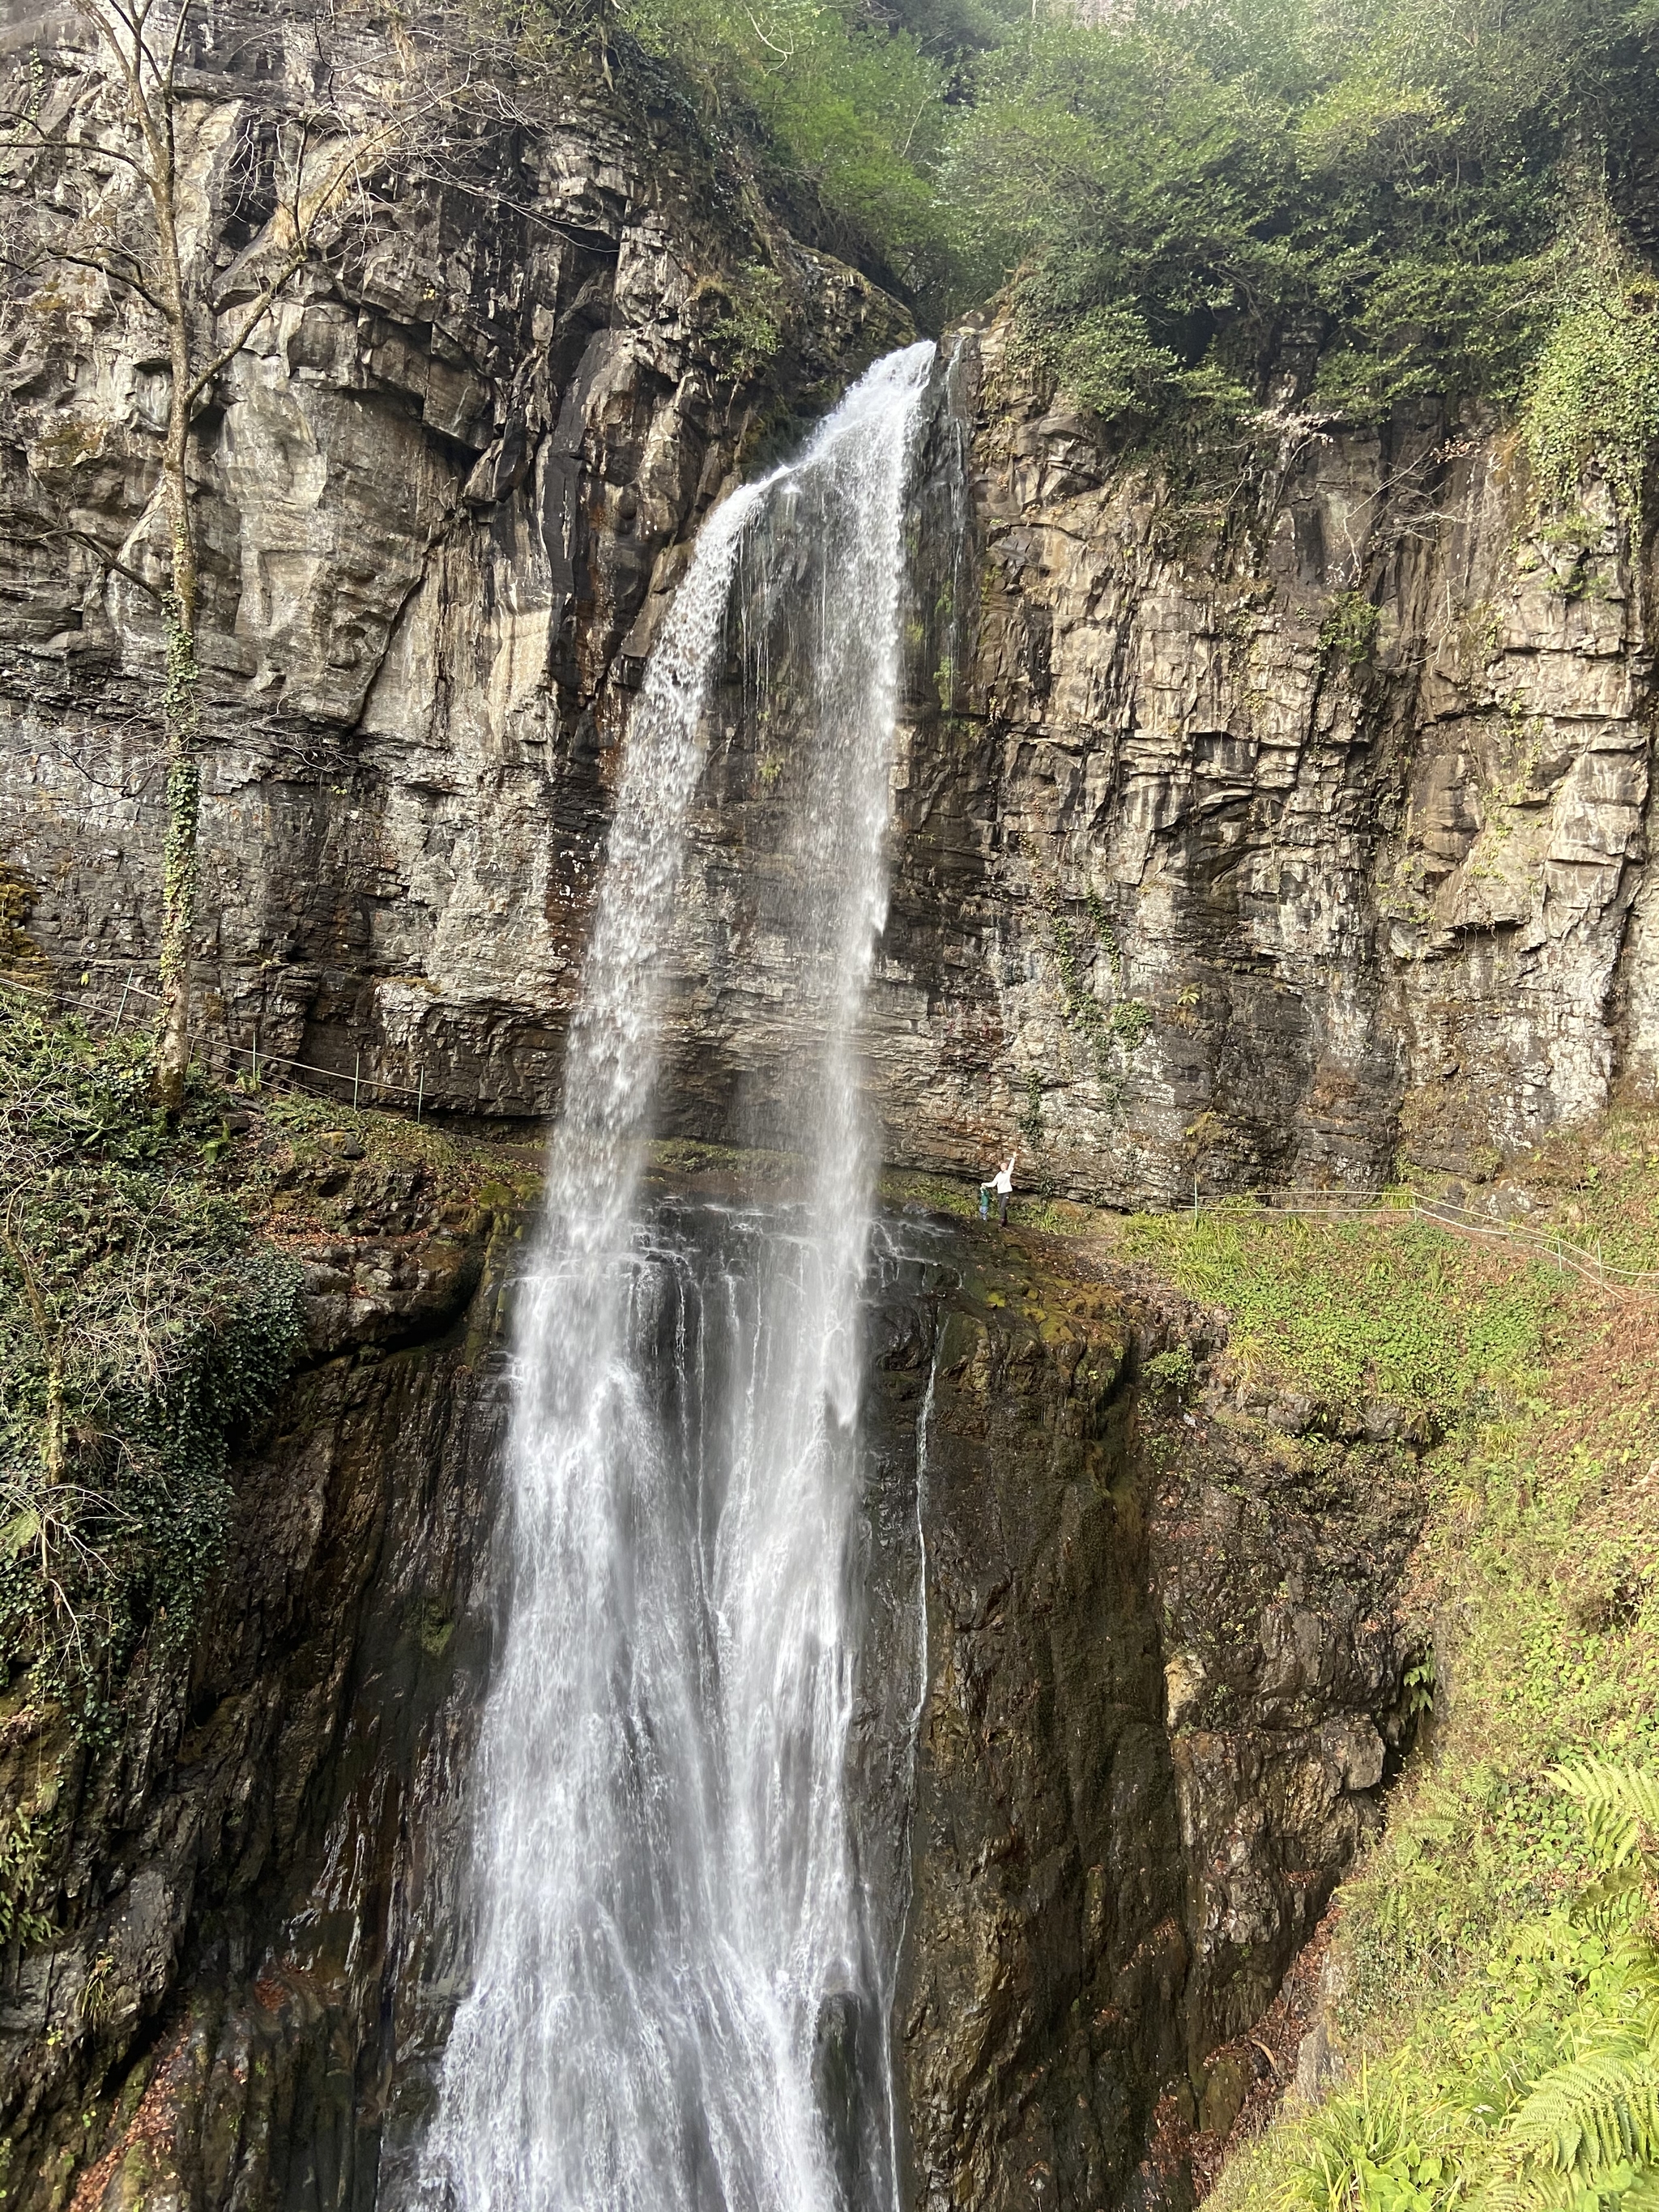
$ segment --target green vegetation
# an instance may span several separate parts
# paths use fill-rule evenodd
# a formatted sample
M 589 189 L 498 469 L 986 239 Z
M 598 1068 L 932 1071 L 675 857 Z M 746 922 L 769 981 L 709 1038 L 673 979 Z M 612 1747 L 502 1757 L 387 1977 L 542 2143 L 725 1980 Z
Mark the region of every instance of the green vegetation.
M 1397 1227 L 1311 1222 L 1242 1206 L 1236 1211 L 1135 1218 L 1114 1234 L 1115 1249 L 1124 1259 L 1146 1264 L 1201 1302 L 1224 1306 L 1231 1316 L 1231 1357 L 1243 1371 L 1285 1379 L 1334 1408 L 1385 1400 L 1448 1429 L 1476 1410 L 1495 1390 L 1526 1389 L 1543 1360 L 1546 1325 L 1557 1294 L 1555 1276 L 1540 1267 L 1516 1266 L 1512 1255 L 1471 1255 L 1444 1232 L 1408 1217 Z
M 110 1728 L 118 1686 L 144 1659 L 166 1663 L 185 1656 L 228 1530 L 230 1453 L 269 1411 L 301 1343 L 297 1241 L 319 1237 L 477 1230 L 482 1208 L 518 1209 L 538 1183 L 539 1156 L 313 1097 L 220 1085 L 193 1065 L 177 1115 L 155 1103 L 151 1036 L 93 1034 L 74 1021 L 46 1018 L 0 993 L 0 1671 L 8 1711 L 60 1706 L 82 1735 Z M 0 1841 L 0 1941 L 27 1867 L 26 1831 Z
M 0 1945 L 27 1945 L 46 1941 L 52 1931 L 50 1919 L 32 1902 L 44 1876 L 47 1831 L 28 1803 L 19 1803 L 0 1829 Z
M 1259 419 L 1268 393 L 1355 421 L 1381 421 L 1401 401 L 1526 403 L 1528 444 L 1546 500 L 1574 507 L 1583 465 L 1597 459 L 1632 514 L 1658 409 L 1651 277 L 1627 241 L 1659 146 L 1659 11 L 1637 0 L 1131 0 L 1086 21 L 1057 0 L 621 0 L 622 20 L 719 131 L 739 137 L 788 194 L 811 191 L 846 237 L 934 324 L 1015 283 L 1014 368 L 1041 378 L 1129 438 L 1239 449 L 1281 427 Z
M 0 1004 L 0 1660 L 9 1680 L 67 1703 L 86 1725 L 141 1646 L 180 1648 L 222 1545 L 229 1494 L 226 1469 L 229 1438 L 268 1407 L 298 1342 L 298 1268 L 255 1235 L 220 1163 L 231 1141 L 217 1098 L 194 1079 L 174 1119 L 154 1104 L 149 1041 L 102 1037 Z
M 848 243 L 879 258 L 892 279 L 915 295 L 943 296 L 948 286 L 949 246 L 933 181 L 942 154 L 946 72 L 915 32 L 877 19 L 853 0 L 623 0 L 621 18 L 647 53 L 668 64 L 710 126 L 744 139 L 787 187 L 805 185 L 851 234 Z
M 1327 2020 L 1344 2060 L 1341 2079 L 1313 2111 L 1289 2109 L 1229 2166 L 1212 2202 L 1218 2212 L 1452 2212 L 1463 2204 L 1501 2212 L 1650 2212 L 1659 2197 L 1659 1311 L 1423 1224 L 1315 1224 L 1241 1209 L 1208 1216 L 1130 1220 L 1097 1231 L 1114 1257 L 1146 1264 L 1232 1315 L 1230 1357 L 1246 1373 L 1345 1413 L 1379 1398 L 1426 1414 L 1428 1516 L 1407 1593 L 1407 1613 L 1434 1658 L 1417 1672 L 1416 1700 L 1433 1711 L 1418 1752 L 1391 1795 L 1387 1831 L 1340 1895 Z M 1650 1250 L 1659 1195 L 1653 1116 L 1626 1113 L 1555 1141 L 1505 1178 L 1535 1198 L 1531 1218 L 1573 1205 L 1577 1236 Z
M 1153 1010 L 1142 1000 L 1122 996 L 1123 962 L 1116 932 L 1098 896 L 1090 890 L 1085 902 L 1094 945 L 1082 939 L 1076 922 L 1064 913 L 1057 889 L 1049 886 L 1042 896 L 1050 920 L 1050 944 L 1066 1024 L 1087 1044 L 1106 1111 L 1114 1112 L 1121 1102 L 1130 1063 L 1155 1021 Z M 1040 1080 L 1033 1073 L 1026 1077 L 1027 1085 L 1038 1085 L 1033 1101 L 1017 1125 L 1030 1150 L 1041 1141 Z M 1103 999 L 1098 994 L 1095 978 L 1103 961 L 1110 995 Z
M 1611 1265 L 1632 1270 L 1659 1270 L 1659 1115 L 1650 1109 L 1621 1106 L 1588 1125 L 1553 1129 L 1500 1175 L 1492 1194 L 1522 1227 L 1598 1253 Z M 1449 1176 L 1413 1169 L 1413 1181 L 1424 1195 L 1468 1199 L 1472 1194 Z
M 1640 522 L 1647 459 L 1659 434 L 1659 286 L 1601 226 L 1589 232 L 1567 264 L 1559 286 L 1561 310 L 1543 349 L 1526 397 L 1523 422 L 1539 501 L 1546 511 L 1574 512 L 1586 463 L 1599 459 L 1620 511 L 1633 525 Z
M 738 381 L 748 378 L 778 352 L 783 340 L 778 310 L 782 283 L 775 272 L 761 264 L 749 264 L 729 286 L 726 309 L 710 328 L 710 337 L 728 360 L 732 376 Z
M 1374 649 L 1379 617 L 1376 607 L 1362 593 L 1350 591 L 1335 595 L 1317 633 L 1320 646 L 1333 660 L 1340 660 L 1352 670 L 1370 660 Z

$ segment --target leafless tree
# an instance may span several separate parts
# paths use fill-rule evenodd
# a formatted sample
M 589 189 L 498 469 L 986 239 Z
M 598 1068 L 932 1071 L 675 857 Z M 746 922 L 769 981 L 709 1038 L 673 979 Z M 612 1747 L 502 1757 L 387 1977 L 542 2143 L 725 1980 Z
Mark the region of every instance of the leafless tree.
M 52 268 L 92 271 L 159 322 L 168 370 L 156 497 L 161 544 L 155 576 L 144 577 L 94 546 L 102 564 L 154 594 L 161 611 L 166 658 L 159 713 L 165 764 L 166 827 L 162 863 L 160 961 L 163 1007 L 155 1067 L 157 1101 L 172 1112 L 179 1106 L 191 1045 L 191 949 L 197 907 L 204 714 L 199 654 L 200 548 L 193 438 L 227 367 L 251 342 L 303 266 L 339 240 L 375 179 L 411 152 L 465 94 L 464 74 L 392 54 L 391 69 L 367 91 L 359 72 L 349 102 L 336 95 L 329 66 L 308 72 L 325 89 L 281 101 L 270 157 L 274 211 L 225 278 L 206 240 L 192 234 L 185 149 L 199 119 L 200 93 L 189 64 L 192 27 L 200 26 L 200 0 L 71 0 L 102 52 L 104 85 L 92 100 L 51 100 L 38 54 L 20 70 L 16 95 L 0 118 L 0 154 L 15 182 L 35 195 L 28 252 L 38 275 Z M 86 533 L 65 526 L 52 534 L 87 543 Z M 321 14 L 309 28 L 325 41 L 329 18 Z M 70 175 L 83 180 L 79 192 L 58 189 Z

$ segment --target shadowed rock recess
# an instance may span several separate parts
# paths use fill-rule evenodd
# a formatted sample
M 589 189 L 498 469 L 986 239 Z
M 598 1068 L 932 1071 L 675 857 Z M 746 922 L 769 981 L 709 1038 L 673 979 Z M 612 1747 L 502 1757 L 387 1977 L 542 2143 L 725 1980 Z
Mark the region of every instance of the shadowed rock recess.
M 1656 1073 L 1659 1021 L 1645 974 L 1649 571 L 1612 514 L 1572 556 L 1528 540 L 1522 472 L 1484 424 L 1401 415 L 1382 434 L 1310 426 L 1286 384 L 1279 456 L 1231 520 L 1022 389 L 994 320 L 964 332 L 934 413 L 916 494 L 892 910 L 870 997 L 871 1079 L 890 1161 L 975 1172 L 1013 1130 L 1053 1188 L 1115 1202 L 1304 1179 L 1369 1187 L 1397 1149 L 1460 1172 Z M 208 706 L 199 979 L 208 1039 L 414 1085 L 441 1106 L 512 1120 L 554 1109 L 628 705 L 701 519 L 910 328 L 902 307 L 813 241 L 634 64 L 616 82 L 541 80 L 433 176 L 387 175 L 229 369 L 199 431 Z M 908 1900 L 893 2030 L 905 2203 L 938 2212 L 1176 2201 L 1182 2180 L 1146 2160 L 1152 2108 L 1166 2090 L 1224 2132 L 1231 2090 L 1206 2061 L 1261 2013 L 1367 1830 L 1406 1728 L 1395 1593 L 1419 1513 L 1413 1456 L 1400 1443 L 1292 1437 L 1206 1395 L 1215 1319 L 1082 1275 L 1058 1243 L 902 1218 L 876 1273 L 866 1514 L 875 1569 L 855 1753 L 870 1777 L 869 1869 Z M 10 1808 L 56 1770 L 46 1942 L 0 1961 L 0 2123 L 22 2208 L 353 2212 L 402 2203 L 464 1966 L 461 1795 L 490 1654 L 514 1222 L 376 1236 L 369 1199 L 354 1241 L 310 1255 L 310 1348 L 267 1432 L 240 1457 L 230 1559 L 187 1679 L 144 1662 L 112 1741 L 71 1747 L 59 1722 L 25 1711 L 0 1720 L 0 1798 Z M 62 271 L 9 305 L 0 434 L 0 862 L 46 958 L 112 1004 L 158 948 L 160 628 L 146 593 L 162 393 L 153 331 L 92 271 Z M 670 975 L 666 1123 L 678 1136 L 763 1140 L 795 1045 L 786 954 L 769 927 L 776 734 L 743 715 L 735 659 L 702 791 Z M 189 46 L 191 250 L 227 279 L 265 236 L 270 132 L 308 62 L 303 12 L 206 8 Z M 88 139 L 114 128 L 85 24 L 18 7 L 3 34 Z M 756 266 L 775 272 L 778 349 L 734 381 L 726 321 Z M 914 1760 L 890 1690 L 915 1666 L 916 1532 L 925 1552 L 926 1666 Z M 393 73 L 396 27 L 359 16 L 337 69 L 371 87 Z M 1191 1399 L 1159 1396 L 1145 1363 L 1178 1343 L 1198 1362 Z M 125 179 L 89 159 L 82 185 L 119 234 Z

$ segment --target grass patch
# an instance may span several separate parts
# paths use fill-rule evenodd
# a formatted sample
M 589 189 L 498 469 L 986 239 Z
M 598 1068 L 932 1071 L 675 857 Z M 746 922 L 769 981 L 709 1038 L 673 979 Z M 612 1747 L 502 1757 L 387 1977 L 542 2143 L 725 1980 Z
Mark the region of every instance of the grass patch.
M 1332 1409 L 1387 1401 L 1448 1429 L 1498 1393 L 1524 1389 L 1544 1361 L 1547 1323 L 1560 1293 L 1557 1277 L 1545 1267 L 1472 1247 L 1427 1223 L 1407 1218 L 1395 1224 L 1309 1221 L 1241 1206 L 1237 1210 L 1133 1218 L 1104 1234 L 1115 1258 L 1151 1267 L 1200 1303 L 1224 1307 L 1232 1318 L 1229 1354 L 1236 1370 L 1307 1392 Z
M 1659 1832 L 1651 1816 L 1619 1820 L 1585 1796 L 1586 1760 L 1608 1763 L 1659 1812 L 1659 1305 L 1626 1302 L 1416 1225 L 1377 1230 L 1219 1222 L 1179 1239 L 1167 1224 L 1128 1224 L 1125 1238 L 1194 1292 L 1232 1306 L 1236 1346 L 1291 1376 L 1407 1391 L 1459 1417 L 1424 1463 L 1431 1500 L 1407 1601 L 1436 1655 L 1437 1705 L 1423 1746 L 1392 1795 L 1386 1832 L 1340 1893 L 1327 2021 L 1345 2060 L 1345 2077 L 1316 2111 L 1285 2113 L 1224 2172 L 1214 2200 L 1224 2212 L 1296 2204 L 1370 2212 L 1449 2212 L 1456 2206 L 1645 2209 L 1659 2199 L 1653 2096 L 1659 2088 Z M 1644 1217 L 1656 1182 L 1626 1116 L 1528 1163 L 1540 1181 L 1599 1157 L 1623 1162 L 1615 1183 Z

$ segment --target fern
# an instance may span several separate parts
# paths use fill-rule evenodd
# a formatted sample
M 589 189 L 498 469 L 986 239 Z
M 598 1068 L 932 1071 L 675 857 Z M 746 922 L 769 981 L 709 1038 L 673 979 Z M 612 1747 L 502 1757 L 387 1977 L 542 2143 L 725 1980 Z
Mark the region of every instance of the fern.
M 1659 1775 L 1642 1769 L 1586 1758 L 1557 1768 L 1550 1777 L 1583 1811 L 1599 1875 L 1572 1903 L 1515 1929 L 1492 1954 L 1487 2002 L 1428 2069 L 1405 2058 L 1376 2077 L 1362 2067 L 1358 2088 L 1339 2093 L 1304 2122 L 1284 2212 L 1659 2212 Z M 1415 1923 L 1433 1920 L 1443 1870 L 1403 1842 L 1378 1918 L 1404 1946 Z
M 1659 2155 L 1659 2070 L 1647 2038 L 1627 2034 L 1601 2039 L 1542 2076 L 1512 2117 L 1507 2131 L 1510 2142 L 1526 2163 L 1567 2178 L 1590 2190 L 1605 2187 L 1609 2170 L 1622 2165 L 1650 2166 Z
M 1486 2196 L 1487 2212 L 1583 2212 L 1610 2202 L 1625 2212 L 1659 2212 L 1659 1951 L 1640 1923 L 1626 1933 L 1589 1976 L 1583 2002 L 1589 2020 L 1578 2032 L 1572 2052 L 1535 2080 L 1503 2130 L 1504 2171 Z M 1557 1770 L 1553 1778 L 1584 1808 L 1605 1872 L 1579 1903 L 1603 1920 L 1614 1905 L 1640 1907 L 1650 1899 L 1656 1861 L 1644 1844 L 1659 1814 L 1659 1782 L 1643 1770 L 1587 1759 Z
M 1553 1768 L 1549 1778 L 1585 1810 L 1594 1847 L 1609 1871 L 1639 1863 L 1644 1876 L 1650 1880 L 1658 1869 L 1649 1838 L 1659 1833 L 1659 1776 L 1641 1769 L 1586 1758 Z

